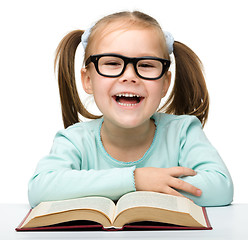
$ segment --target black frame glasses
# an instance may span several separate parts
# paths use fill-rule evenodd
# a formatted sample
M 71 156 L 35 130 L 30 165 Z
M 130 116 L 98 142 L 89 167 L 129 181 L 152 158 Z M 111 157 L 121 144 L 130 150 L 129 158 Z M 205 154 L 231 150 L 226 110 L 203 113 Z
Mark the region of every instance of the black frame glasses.
M 156 57 L 150 57 L 150 56 L 135 58 L 130 58 L 122 55 L 109 53 L 110 54 L 106 53 L 107 54 L 103 54 L 91 55 L 86 61 L 85 66 L 89 65 L 92 61 L 93 62 L 96 70 L 99 75 L 106 77 L 117 77 L 121 76 L 124 72 L 126 68 L 127 64 L 132 63 L 136 74 L 139 77 L 146 80 L 156 80 L 161 78 L 165 72 L 169 69 L 171 61 L 169 60 Z M 116 57 L 122 59 L 124 63 L 122 71 L 119 74 L 115 75 L 107 75 L 100 72 L 99 69 L 98 63 L 99 61 L 102 57 Z M 145 60 L 155 60 L 161 62 L 162 64 L 161 74 L 157 77 L 145 77 L 143 76 L 138 72 L 137 65 L 138 62 Z

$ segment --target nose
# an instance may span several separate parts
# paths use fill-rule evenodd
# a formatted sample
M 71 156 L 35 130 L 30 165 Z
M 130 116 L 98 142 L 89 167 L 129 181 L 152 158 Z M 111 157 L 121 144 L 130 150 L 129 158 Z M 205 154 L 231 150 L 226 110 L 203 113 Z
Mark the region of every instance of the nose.
M 128 82 L 137 83 L 139 80 L 139 78 L 136 73 L 134 67 L 132 63 L 128 63 L 126 66 L 126 67 L 123 73 L 120 78 L 120 81 L 123 82 Z

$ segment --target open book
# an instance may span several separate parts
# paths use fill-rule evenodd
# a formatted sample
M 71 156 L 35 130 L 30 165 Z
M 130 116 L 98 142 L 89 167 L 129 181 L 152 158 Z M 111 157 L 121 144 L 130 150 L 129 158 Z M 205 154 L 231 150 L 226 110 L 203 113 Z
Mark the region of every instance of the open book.
M 56 229 L 57 224 L 69 222 L 74 222 L 80 220 L 86 220 L 95 222 L 104 229 L 114 228 L 115 229 L 121 229 L 132 226 L 130 223 L 135 223 L 140 222 L 142 224 L 146 221 L 150 222 L 151 227 L 154 223 L 165 223 L 157 227 L 163 229 L 163 226 L 167 228 L 169 223 L 174 225 L 168 228 L 176 228 L 180 229 L 180 227 L 192 229 L 211 229 L 206 214 L 205 208 L 198 206 L 188 199 L 183 197 L 178 197 L 160 193 L 144 191 L 139 191 L 126 194 L 119 199 L 116 205 L 112 200 L 104 197 L 88 197 L 59 201 L 55 201 L 43 202 L 31 210 L 24 220 L 16 230 L 18 231 L 25 230 L 30 230 L 49 229 Z

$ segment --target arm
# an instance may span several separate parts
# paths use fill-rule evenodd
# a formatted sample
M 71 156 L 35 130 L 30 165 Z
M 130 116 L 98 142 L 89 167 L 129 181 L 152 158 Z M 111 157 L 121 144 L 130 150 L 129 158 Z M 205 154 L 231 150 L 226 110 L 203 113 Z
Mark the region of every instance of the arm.
M 224 163 L 217 152 L 214 148 L 209 142 L 201 128 L 201 124 L 197 118 L 190 118 L 188 122 L 183 126 L 181 133 L 181 139 L 180 152 L 179 165 L 185 167 L 191 168 L 198 173 L 194 176 L 189 176 L 181 177 L 181 179 L 195 186 L 202 190 L 202 194 L 200 197 L 196 197 L 185 192 L 182 192 L 185 196 L 190 198 L 196 203 L 202 206 L 215 206 L 226 205 L 231 203 L 233 198 L 233 185 L 231 177 Z
M 29 201 L 32 208 L 43 201 L 61 200 L 95 195 L 108 197 L 114 201 L 124 194 L 131 191 L 135 191 L 133 172 L 136 167 L 120 168 L 116 168 L 101 170 L 88 169 L 87 163 L 84 160 L 81 153 L 69 138 L 61 134 L 57 134 L 51 151 L 49 155 L 41 160 L 38 165 L 35 173 L 29 183 Z
M 152 191 L 170 194 L 178 196 L 184 196 L 193 200 L 197 204 L 203 206 L 217 206 L 230 204 L 232 202 L 233 194 L 233 186 L 231 177 L 226 167 L 217 152 L 211 145 L 205 136 L 200 123 L 198 119 L 194 117 L 189 117 L 183 126 L 177 128 L 181 129 L 179 137 L 176 142 L 180 141 L 178 159 L 177 161 L 178 167 L 164 168 L 145 167 L 136 169 L 134 174 L 135 178 L 136 190 Z

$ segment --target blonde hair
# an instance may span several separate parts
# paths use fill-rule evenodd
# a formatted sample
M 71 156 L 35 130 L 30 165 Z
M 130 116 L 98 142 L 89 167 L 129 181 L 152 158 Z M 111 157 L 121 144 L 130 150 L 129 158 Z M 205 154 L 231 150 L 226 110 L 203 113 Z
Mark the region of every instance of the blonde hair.
M 201 62 L 197 55 L 188 47 L 182 43 L 175 41 L 173 46 L 176 65 L 175 82 L 171 93 L 168 99 L 165 103 L 158 111 L 178 115 L 187 114 L 197 116 L 203 126 L 207 122 L 209 107 L 209 97 L 203 72 L 203 67 Z M 103 116 L 97 116 L 89 112 L 82 103 L 78 94 L 75 78 L 74 66 L 74 62 L 76 50 L 81 41 L 81 37 L 84 32 L 83 30 L 76 30 L 67 34 L 61 41 L 57 47 L 55 61 L 55 68 L 58 64 L 58 79 L 61 103 L 63 120 L 65 128 L 80 121 L 79 114 L 86 118 L 93 119 L 101 118 Z M 160 26 L 156 20 L 148 15 L 137 11 L 132 12 L 122 12 L 109 15 L 103 18 L 96 23 L 92 29 L 89 37 L 87 46 L 85 50 L 85 60 L 91 55 L 94 48 L 95 41 L 101 36 L 115 30 L 112 24 L 123 20 L 123 28 L 127 29 L 133 26 L 134 27 L 148 28 L 156 30 L 161 38 L 161 45 L 164 52 L 164 57 L 169 59 L 169 55 L 167 49 L 164 35 Z

